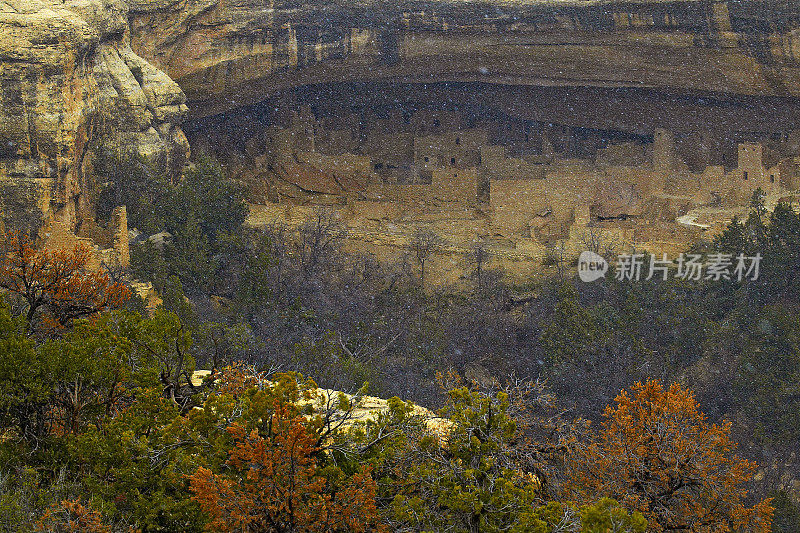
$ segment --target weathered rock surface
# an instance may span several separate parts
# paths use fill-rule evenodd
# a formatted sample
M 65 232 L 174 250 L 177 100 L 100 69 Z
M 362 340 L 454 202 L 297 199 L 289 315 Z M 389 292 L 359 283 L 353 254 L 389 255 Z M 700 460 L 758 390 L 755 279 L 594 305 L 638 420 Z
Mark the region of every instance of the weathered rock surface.
M 133 48 L 176 80 L 187 94 L 193 116 L 206 116 L 265 99 L 284 88 L 314 83 L 386 80 L 407 82 L 474 81 L 507 85 L 536 85 L 653 88 L 681 93 L 689 91 L 735 95 L 800 96 L 800 33 L 797 13 L 782 5 L 746 0 L 739 2 L 709 0 L 577 2 L 568 1 L 468 2 L 450 0 L 339 2 L 332 0 L 289 1 L 285 0 L 135 0 L 131 13 L 131 35 Z
M 89 170 L 94 155 L 100 148 L 130 151 L 180 167 L 188 154 L 188 144 L 179 125 L 188 111 L 185 96 L 178 85 L 165 74 L 133 52 L 130 46 L 128 27 L 128 5 L 118 0 L 6 0 L 0 3 L 0 189 L 4 219 L 17 226 L 20 208 L 30 209 L 33 202 L 44 214 L 44 218 L 62 222 L 75 229 L 91 211 L 91 198 L 96 186 Z
M 95 183 L 89 178 L 92 155 L 102 147 L 131 150 L 179 168 L 189 149 L 179 125 L 187 113 L 187 98 L 194 117 L 206 116 L 264 100 L 286 88 L 315 83 L 385 80 L 403 82 L 474 81 L 505 86 L 632 87 L 668 91 L 753 96 L 800 97 L 800 18 L 794 11 L 750 2 L 696 0 L 625 2 L 458 2 L 450 0 L 341 2 L 333 0 L 7 0 L 0 2 L 0 188 L 11 206 L 30 208 L 32 198 L 47 215 L 76 227 L 90 210 Z

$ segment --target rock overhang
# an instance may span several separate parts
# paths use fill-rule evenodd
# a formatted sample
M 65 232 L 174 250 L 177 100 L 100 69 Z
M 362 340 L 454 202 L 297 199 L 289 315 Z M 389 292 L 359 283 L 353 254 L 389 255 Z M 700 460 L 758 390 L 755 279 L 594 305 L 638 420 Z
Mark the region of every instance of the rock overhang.
M 515 86 L 553 86 L 628 87 L 747 96 L 763 95 L 797 97 L 800 93 L 800 66 L 794 59 L 796 47 L 800 51 L 796 13 L 772 9 L 768 25 L 764 26 L 761 3 L 700 0 L 623 2 L 454 2 L 450 1 L 341 3 L 325 1 L 294 3 L 244 1 L 228 7 L 225 3 L 197 0 L 179 10 L 161 6 L 155 14 L 143 8 L 132 16 L 133 47 L 171 75 L 187 93 L 193 118 L 212 115 L 261 101 L 283 90 L 308 84 L 364 81 L 423 82 L 483 82 Z

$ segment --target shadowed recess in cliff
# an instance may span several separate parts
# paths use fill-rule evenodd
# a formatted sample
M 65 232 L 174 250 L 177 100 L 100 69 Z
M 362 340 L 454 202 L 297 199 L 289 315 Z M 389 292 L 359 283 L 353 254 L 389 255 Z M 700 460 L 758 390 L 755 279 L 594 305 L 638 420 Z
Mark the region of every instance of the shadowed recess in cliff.
M 581 86 L 649 88 L 668 91 L 692 91 L 738 95 L 797 96 L 800 77 L 797 5 L 791 3 L 696 0 L 638 2 L 531 2 L 527 3 L 489 2 L 468 3 L 446 1 L 342 4 L 323 1 L 291 3 L 245 1 L 234 6 L 188 1 L 189 9 L 160 5 L 157 11 L 143 1 L 130 20 L 133 49 L 173 76 L 188 96 L 193 117 L 208 116 L 261 101 L 283 90 L 308 84 L 381 80 L 399 82 L 482 82 L 515 86 Z

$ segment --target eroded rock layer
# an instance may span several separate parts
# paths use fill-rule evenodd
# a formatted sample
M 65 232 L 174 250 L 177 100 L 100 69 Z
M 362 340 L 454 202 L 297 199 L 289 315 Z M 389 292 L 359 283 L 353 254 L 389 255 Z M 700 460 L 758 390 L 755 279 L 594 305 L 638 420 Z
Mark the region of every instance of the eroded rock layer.
M 180 168 L 188 155 L 188 143 L 179 126 L 188 111 L 185 94 L 166 74 L 133 52 L 130 46 L 127 4 L 116 0 L 8 0 L 0 3 L 0 192 L 2 196 L 3 217 L 7 225 L 17 227 L 36 223 L 37 218 L 63 223 L 75 230 L 91 212 L 92 194 L 97 188 L 96 177 L 89 169 L 98 150 L 130 152 Z
M 407 82 L 478 82 L 511 85 L 539 85 L 652 88 L 661 90 L 749 95 L 800 96 L 800 38 L 797 13 L 791 3 L 696 0 L 620 2 L 463 2 L 459 1 L 369 2 L 226 0 L 138 0 L 132 9 L 132 39 L 134 49 L 173 77 L 188 95 L 194 116 L 207 116 L 261 100 L 283 88 L 319 83 L 388 80 Z
M 607 91 L 624 88 L 674 95 L 710 95 L 716 98 L 753 98 L 760 108 L 739 104 L 745 118 L 754 114 L 765 121 L 773 108 L 774 123 L 793 124 L 797 119 L 793 102 L 800 94 L 800 17 L 793 2 L 692 0 L 582 2 L 529 0 L 524 2 L 428 0 L 399 2 L 310 0 L 7 0 L 0 2 L 0 182 L 6 223 L 20 224 L 40 211 L 75 228 L 91 214 L 92 198 L 103 178 L 90 171 L 94 154 L 103 149 L 133 152 L 178 170 L 187 156 L 188 144 L 179 126 L 190 108 L 193 117 L 203 117 L 242 108 L 304 85 L 365 82 L 413 85 L 448 82 L 499 87 L 497 98 L 518 115 L 542 122 L 542 112 L 557 105 L 562 113 L 574 113 L 565 123 L 593 128 L 613 128 L 652 136 L 654 126 L 678 129 L 664 124 L 640 124 L 613 93 L 589 119 L 607 119 L 608 124 L 587 123 L 582 88 Z M 517 112 L 530 94 L 519 88 L 550 86 L 572 89 L 578 100 L 562 102 L 560 93 L 544 105 Z M 677 117 L 686 106 L 666 103 L 679 111 L 660 115 L 694 130 L 704 121 L 703 116 Z M 767 132 L 788 129 L 782 126 L 763 128 Z M 779 99 L 762 106 L 764 97 Z

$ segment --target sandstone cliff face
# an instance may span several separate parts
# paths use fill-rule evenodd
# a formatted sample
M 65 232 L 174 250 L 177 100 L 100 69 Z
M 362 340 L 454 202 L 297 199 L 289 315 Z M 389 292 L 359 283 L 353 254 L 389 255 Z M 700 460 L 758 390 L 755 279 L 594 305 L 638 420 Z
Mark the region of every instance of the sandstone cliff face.
M 791 11 L 760 7 L 761 3 L 708 0 L 668 0 L 632 2 L 518 2 L 433 0 L 344 2 L 332 0 L 6 0 L 0 3 L 0 177 L 5 203 L 18 211 L 43 209 L 46 215 L 75 227 L 91 209 L 91 197 L 97 186 L 90 180 L 92 155 L 104 147 L 133 150 L 179 169 L 189 149 L 180 127 L 189 106 L 194 117 L 206 116 L 261 101 L 287 88 L 308 84 L 380 80 L 409 83 L 447 81 L 483 83 L 492 86 L 637 87 L 668 91 L 797 98 L 800 90 L 800 15 Z
M 17 226 L 26 215 L 33 216 L 40 210 L 44 219 L 61 222 L 74 229 L 91 213 L 91 200 L 97 186 L 90 170 L 93 155 L 102 149 L 133 151 L 149 158 L 180 168 L 188 154 L 188 143 L 179 126 L 188 111 L 185 95 L 169 77 L 132 51 L 128 31 L 128 6 L 117 0 L 6 0 L 0 3 L 0 192 L 4 218 L 7 224 Z
M 133 48 L 176 80 L 187 94 L 193 116 L 205 116 L 263 100 L 284 88 L 313 83 L 385 80 L 408 82 L 475 81 L 507 85 L 542 85 L 651 88 L 680 92 L 690 91 L 739 95 L 800 97 L 800 37 L 798 14 L 761 1 L 673 0 L 630 2 L 464 2 L 448 0 L 385 2 L 360 2 L 268 0 L 135 0 L 131 13 L 131 35 Z

